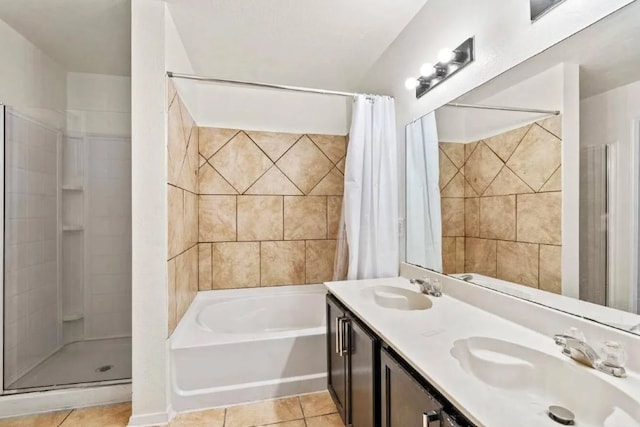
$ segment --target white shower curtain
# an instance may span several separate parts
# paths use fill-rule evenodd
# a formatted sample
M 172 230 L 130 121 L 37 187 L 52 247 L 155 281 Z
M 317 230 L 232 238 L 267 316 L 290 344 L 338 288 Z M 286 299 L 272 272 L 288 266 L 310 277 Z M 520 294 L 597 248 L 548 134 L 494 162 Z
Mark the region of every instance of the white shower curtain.
M 438 138 L 435 114 L 432 112 L 413 122 L 406 127 L 406 167 L 407 173 L 406 177 L 407 193 L 406 204 L 407 232 L 407 262 L 442 272 L 442 231 L 441 204 L 439 182 L 439 157 Z
M 344 195 L 339 242 L 333 279 L 360 279 L 397 276 L 399 265 L 397 152 L 395 113 L 394 99 L 388 97 L 359 95 L 354 100 L 350 133 L 346 159 Z

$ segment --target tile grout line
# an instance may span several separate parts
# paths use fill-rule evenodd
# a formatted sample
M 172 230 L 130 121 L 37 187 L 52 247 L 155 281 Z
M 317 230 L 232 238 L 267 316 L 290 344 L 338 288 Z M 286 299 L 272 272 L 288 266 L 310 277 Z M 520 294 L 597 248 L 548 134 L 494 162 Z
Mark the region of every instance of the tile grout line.
M 68 412 L 68 413 L 58 425 L 58 427 L 62 426 L 64 423 L 75 410 L 76 409 L 73 409 Z

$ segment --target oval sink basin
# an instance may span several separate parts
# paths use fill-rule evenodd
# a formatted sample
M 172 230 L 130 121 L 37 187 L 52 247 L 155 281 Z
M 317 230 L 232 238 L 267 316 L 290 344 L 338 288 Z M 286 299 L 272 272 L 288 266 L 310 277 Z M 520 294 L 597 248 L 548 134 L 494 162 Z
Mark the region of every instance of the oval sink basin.
M 366 288 L 362 290 L 363 296 L 367 299 L 382 307 L 391 309 L 402 310 L 425 310 L 431 308 L 432 302 L 427 296 L 421 293 L 402 288 L 390 286 L 376 286 Z
M 574 412 L 577 426 L 599 426 L 603 427 L 640 426 L 640 403 L 627 394 L 608 382 L 601 379 L 591 368 L 575 363 L 569 359 L 560 358 L 520 345 L 497 339 L 485 337 L 471 337 L 466 339 L 455 341 L 450 353 L 457 360 L 464 371 L 483 383 L 493 388 L 494 392 L 513 400 L 513 404 L 522 406 L 522 411 L 530 412 L 532 417 L 541 416 L 541 425 L 558 426 L 546 416 L 546 409 L 551 405 L 559 405 Z

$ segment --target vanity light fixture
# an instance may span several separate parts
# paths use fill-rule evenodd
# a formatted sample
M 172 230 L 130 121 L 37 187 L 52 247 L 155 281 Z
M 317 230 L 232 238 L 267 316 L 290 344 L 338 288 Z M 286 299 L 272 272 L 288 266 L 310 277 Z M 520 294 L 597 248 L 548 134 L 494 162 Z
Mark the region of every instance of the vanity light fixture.
M 416 98 L 420 98 L 436 86 L 444 81 L 474 61 L 475 57 L 474 46 L 474 39 L 472 36 L 456 48 L 452 50 L 448 48 L 441 49 L 438 54 L 438 63 L 434 64 L 428 63 L 423 64 L 420 69 L 420 77 L 416 78 L 408 78 L 405 82 L 405 87 L 409 90 L 415 90 Z

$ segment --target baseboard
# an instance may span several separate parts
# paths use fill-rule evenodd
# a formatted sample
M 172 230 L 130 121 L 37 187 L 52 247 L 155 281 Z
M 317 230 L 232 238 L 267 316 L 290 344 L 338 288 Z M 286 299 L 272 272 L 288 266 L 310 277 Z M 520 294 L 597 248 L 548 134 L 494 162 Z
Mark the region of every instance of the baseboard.
M 167 425 L 175 415 L 175 414 L 171 408 L 168 408 L 166 412 L 154 413 L 146 414 L 132 415 L 129 420 L 128 427 L 143 427 L 163 425 Z

